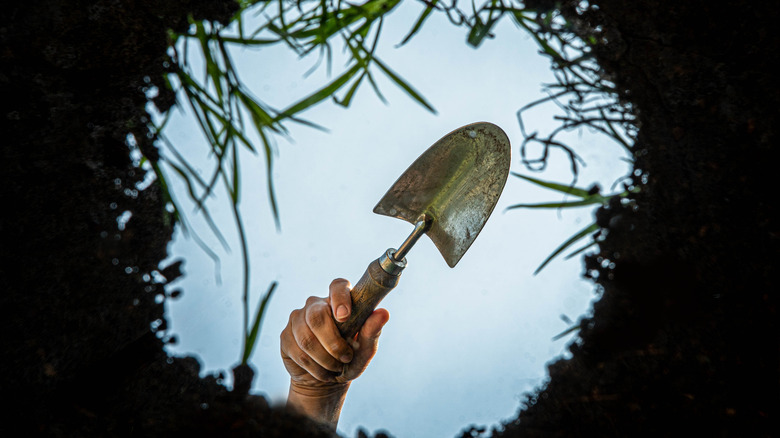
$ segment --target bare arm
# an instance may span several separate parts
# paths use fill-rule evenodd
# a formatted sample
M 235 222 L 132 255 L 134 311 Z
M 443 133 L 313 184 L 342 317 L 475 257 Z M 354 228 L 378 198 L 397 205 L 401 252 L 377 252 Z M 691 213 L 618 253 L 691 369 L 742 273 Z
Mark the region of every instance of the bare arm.
M 334 320 L 345 321 L 351 312 L 350 283 L 343 279 L 336 279 L 330 285 L 328 298 L 310 297 L 303 308 L 292 312 L 287 326 L 280 335 L 281 355 L 285 366 L 291 377 L 288 406 L 319 421 L 336 427 L 350 383 L 364 371 L 375 354 L 382 328 L 389 319 L 389 313 L 384 309 L 378 309 L 368 318 L 355 338 L 348 340 L 341 337 Z

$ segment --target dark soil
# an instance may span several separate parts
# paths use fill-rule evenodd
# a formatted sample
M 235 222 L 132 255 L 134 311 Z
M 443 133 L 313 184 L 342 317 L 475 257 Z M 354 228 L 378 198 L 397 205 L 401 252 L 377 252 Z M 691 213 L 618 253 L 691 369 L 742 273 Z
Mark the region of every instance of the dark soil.
M 149 277 L 156 270 L 169 282 L 180 275 L 178 263 L 160 270 L 173 229 L 167 220 L 158 184 L 138 192 L 136 186 L 144 177 L 130 162 L 126 137 L 131 132 L 146 157 L 157 157 L 153 140 L 147 136 L 144 89 L 161 83 L 166 64 L 167 28 L 183 30 L 189 16 L 227 21 L 235 10 L 234 2 L 205 0 L 151 2 L 101 0 L 95 1 L 22 1 L 4 7 L 0 29 L 2 156 L 2 248 L 0 314 L 3 354 L 0 393 L 12 406 L 3 408 L 0 436 L 165 436 L 173 433 L 200 436 L 332 436 L 325 428 L 278 409 L 270 409 L 264 399 L 242 391 L 228 392 L 216 376 L 200 379 L 197 360 L 168 358 L 162 349 L 165 341 L 149 327 L 154 321 L 162 334 L 166 320 L 163 314 L 164 285 Z M 116 218 L 127 210 L 133 213 L 123 230 Z M 171 102 L 165 93 L 157 103 L 165 109 Z
M 600 244 L 600 253 L 585 257 L 586 276 L 594 277 L 601 295 L 592 317 L 581 322 L 580 340 L 570 348 L 574 358 L 550 365 L 550 383 L 528 399 L 524 408 L 501 436 L 779 436 L 780 381 L 777 262 L 779 243 L 777 181 L 778 74 L 778 33 L 773 30 L 780 10 L 753 2 L 657 1 L 630 2 L 606 0 L 593 2 L 599 9 L 581 17 L 571 5 L 563 7 L 567 16 L 579 24 L 581 34 L 600 26 L 603 39 L 596 56 L 606 75 L 618 86 L 622 98 L 633 105 L 640 129 L 635 148 L 637 156 L 632 184 L 642 188 L 634 198 L 637 208 L 617 202 L 595 213 L 606 239 Z
M 643 187 L 633 204 L 615 203 L 596 212 L 605 237 L 599 254 L 586 257 L 585 274 L 594 278 L 601 296 L 591 318 L 581 322 L 581 338 L 571 347 L 573 358 L 550 365 L 551 379 L 496 436 L 780 436 L 780 346 L 777 320 L 778 282 L 775 269 L 779 240 L 775 161 L 780 94 L 774 66 L 778 64 L 778 7 L 749 2 L 660 1 L 626 2 L 602 0 L 597 11 L 581 15 L 567 2 L 561 7 L 583 35 L 600 25 L 602 42 L 596 53 L 600 66 L 636 111 L 640 127 L 633 184 Z M 328 430 L 239 390 L 227 391 L 217 375 L 200 379 L 196 359 L 172 359 L 163 352 L 164 338 L 150 328 L 152 321 L 164 329 L 163 285 L 147 275 L 157 271 L 169 282 L 180 275 L 177 264 L 160 269 L 172 233 L 157 184 L 136 192 L 135 186 L 143 177 L 128 158 L 127 133 L 150 160 L 157 156 L 153 140 L 147 136 L 144 88 L 159 84 L 166 67 L 167 28 L 183 29 L 187 15 L 225 21 L 232 13 L 231 1 L 202 0 L 155 2 L 101 0 L 41 1 L 16 2 L 3 8 L 0 29 L 0 123 L 2 127 L 2 184 L 0 334 L 3 344 L 0 391 L 6 400 L 0 436 L 158 436 L 184 434 L 198 436 L 332 436 Z M 120 230 L 116 218 L 127 210 L 133 218 Z M 156 103 L 164 110 L 171 104 L 165 92 Z

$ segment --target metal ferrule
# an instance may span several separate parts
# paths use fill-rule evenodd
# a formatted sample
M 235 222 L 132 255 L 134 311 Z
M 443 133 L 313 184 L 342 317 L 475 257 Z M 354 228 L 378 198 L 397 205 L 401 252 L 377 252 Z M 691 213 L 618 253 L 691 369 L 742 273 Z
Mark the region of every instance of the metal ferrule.
M 393 248 L 389 248 L 379 259 L 379 263 L 382 269 L 389 274 L 395 276 L 400 275 L 401 271 L 406 267 L 407 264 L 406 257 L 401 260 L 397 260 L 393 257 L 396 251 L 397 250 Z

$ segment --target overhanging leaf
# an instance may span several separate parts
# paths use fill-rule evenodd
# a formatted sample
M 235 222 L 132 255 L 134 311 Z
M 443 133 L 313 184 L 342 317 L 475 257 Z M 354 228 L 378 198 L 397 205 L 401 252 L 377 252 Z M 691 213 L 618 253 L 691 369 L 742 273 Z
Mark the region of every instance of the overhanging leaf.
M 538 209 L 546 208 L 549 209 L 575 208 L 580 207 L 603 203 L 602 200 L 595 197 L 592 197 L 584 200 L 568 202 L 562 202 L 554 203 L 556 202 L 532 204 L 517 204 L 507 207 L 506 210 L 521 208 Z
M 585 198 L 598 197 L 603 201 L 603 196 L 596 194 L 589 194 L 588 190 L 549 181 L 545 181 L 521 174 L 515 172 L 511 172 L 513 176 L 520 178 L 538 185 L 558 192 L 575 196 L 585 199 Z
M 434 9 L 439 0 L 432 0 L 426 4 L 425 8 L 416 22 L 410 31 L 398 45 L 398 47 L 405 45 L 421 28 L 423 24 L 427 19 L 431 13 Z
M 262 320 L 265 313 L 266 307 L 277 286 L 277 282 L 272 282 L 272 283 L 260 302 L 256 311 L 250 331 L 245 334 L 244 350 L 242 356 L 242 364 L 246 364 L 248 361 L 256 345 L 260 330 Z
M 296 114 L 314 105 L 331 96 L 350 80 L 360 69 L 360 66 L 356 64 L 336 79 L 313 94 L 294 104 L 275 117 L 274 121 L 278 122 Z
M 411 97 L 435 115 L 437 112 L 430 103 L 427 102 L 419 93 L 388 67 L 377 58 L 374 58 L 374 61 L 379 68 Z
M 536 275 L 553 259 L 567 248 L 576 242 L 585 237 L 591 233 L 595 232 L 599 227 L 597 223 L 592 223 L 592 224 L 578 232 L 553 251 L 553 253 L 545 259 L 543 263 L 535 270 L 534 275 Z

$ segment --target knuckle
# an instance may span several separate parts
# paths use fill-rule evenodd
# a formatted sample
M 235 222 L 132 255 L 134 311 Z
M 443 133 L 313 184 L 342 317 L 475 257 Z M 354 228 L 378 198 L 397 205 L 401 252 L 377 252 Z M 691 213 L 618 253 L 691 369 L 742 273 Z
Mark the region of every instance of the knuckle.
M 288 325 L 292 325 L 296 319 L 297 319 L 300 314 L 301 310 L 300 309 L 296 309 L 291 312 L 289 317 L 288 320 Z
M 342 284 L 349 284 L 349 281 L 343 278 L 336 278 L 331 282 L 331 286 L 339 286 Z
M 312 361 L 310 357 L 306 354 L 302 353 L 297 356 L 297 363 L 301 366 L 305 368 L 305 367 L 309 367 L 312 363 Z
M 351 284 L 347 279 L 339 278 L 332 281 L 329 288 L 330 293 L 331 297 L 334 294 L 338 295 L 339 294 L 348 294 L 351 288 Z
M 309 351 L 313 350 L 315 346 L 316 346 L 318 341 L 315 337 L 306 335 L 307 336 L 302 336 L 299 340 L 299 344 L 303 351 Z
M 289 324 L 281 333 L 279 337 L 280 339 L 280 348 L 287 349 L 294 341 L 294 337 L 291 326 Z
M 320 328 L 325 325 L 328 316 L 324 311 L 324 306 L 312 307 L 308 313 L 307 311 L 306 318 L 307 324 L 312 328 Z
M 309 307 L 316 304 L 317 302 L 321 300 L 321 298 L 312 296 L 311 296 L 307 298 L 306 303 L 306 307 Z

